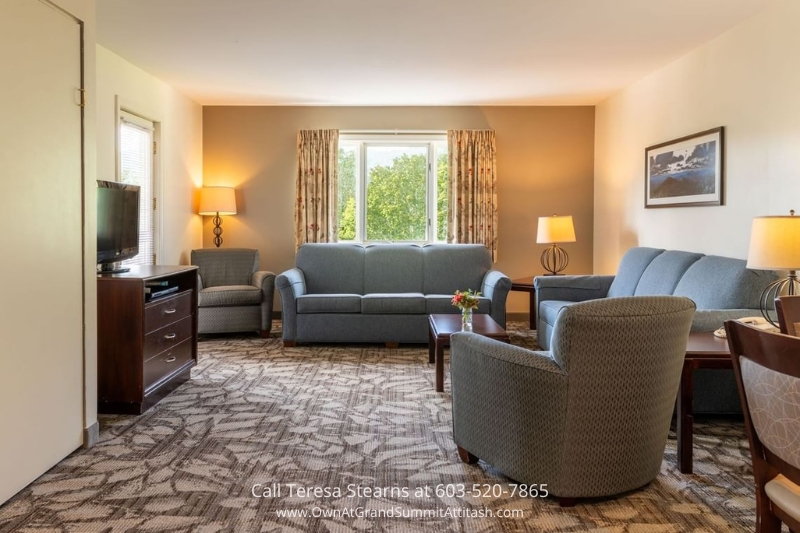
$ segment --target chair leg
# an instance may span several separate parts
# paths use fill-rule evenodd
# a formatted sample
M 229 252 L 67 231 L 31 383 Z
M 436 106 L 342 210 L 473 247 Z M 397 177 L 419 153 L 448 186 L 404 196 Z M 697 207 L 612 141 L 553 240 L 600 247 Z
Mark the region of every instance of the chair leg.
M 391 349 L 397 349 L 399 346 L 399 342 L 385 342 L 385 344 L 386 348 Z
M 270 330 L 260 330 L 259 333 L 261 338 L 269 338 L 270 336 Z
M 474 464 L 478 462 L 478 457 L 472 454 L 465 449 L 457 445 L 458 454 L 462 462 L 469 464 Z
M 781 520 L 770 511 L 770 501 L 763 489 L 756 489 L 756 533 L 780 533 L 781 529 Z
M 296 347 L 297 344 L 296 341 L 283 341 L 283 346 L 288 348 L 291 347 Z
M 561 508 L 562 507 L 573 507 L 577 504 L 578 500 L 578 498 L 565 497 L 557 497 L 557 500 Z

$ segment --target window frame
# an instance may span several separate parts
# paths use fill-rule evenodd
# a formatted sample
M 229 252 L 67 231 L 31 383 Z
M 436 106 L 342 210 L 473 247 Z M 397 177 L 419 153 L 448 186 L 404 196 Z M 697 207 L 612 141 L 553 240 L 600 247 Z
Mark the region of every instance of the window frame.
M 339 240 L 339 242 L 348 242 L 364 244 L 383 243 L 399 243 L 422 244 L 445 242 L 437 240 L 438 232 L 437 205 L 437 187 L 438 165 L 436 144 L 443 144 L 446 150 L 447 137 L 445 132 L 428 132 L 424 133 L 404 132 L 393 132 L 389 133 L 339 133 L 339 145 L 356 145 L 355 169 L 356 231 L 354 240 Z M 427 147 L 426 192 L 425 206 L 426 210 L 426 238 L 422 240 L 366 240 L 366 212 L 367 150 L 370 146 L 413 147 Z
M 153 152 L 151 154 L 151 185 L 152 197 L 146 199 L 140 196 L 140 202 L 146 201 L 152 206 L 153 218 L 152 238 L 153 248 L 152 256 L 147 262 L 143 263 L 136 261 L 139 257 L 133 259 L 131 264 L 156 265 L 161 256 L 162 230 L 162 221 L 160 205 L 161 201 L 160 159 L 161 153 L 161 122 L 152 118 L 146 114 L 138 111 L 124 101 L 117 95 L 116 99 L 115 128 L 115 181 L 121 182 L 122 176 L 122 125 L 124 121 L 144 129 L 152 129 Z

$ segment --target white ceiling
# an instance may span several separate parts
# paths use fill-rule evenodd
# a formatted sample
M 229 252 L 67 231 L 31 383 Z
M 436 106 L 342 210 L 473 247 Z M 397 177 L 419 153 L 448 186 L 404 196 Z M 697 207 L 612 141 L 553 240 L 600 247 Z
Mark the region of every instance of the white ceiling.
M 595 104 L 622 87 L 677 58 L 753 15 L 770 0 L 97 0 L 98 42 L 204 105 L 562 105 Z

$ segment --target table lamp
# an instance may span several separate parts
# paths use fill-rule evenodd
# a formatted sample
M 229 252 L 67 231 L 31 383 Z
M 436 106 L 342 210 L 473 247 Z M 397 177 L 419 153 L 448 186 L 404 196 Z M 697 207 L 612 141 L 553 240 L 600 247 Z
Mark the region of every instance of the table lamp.
M 235 215 L 237 212 L 236 207 L 235 192 L 233 188 L 227 187 L 203 187 L 200 192 L 200 201 L 198 214 L 205 216 L 214 216 L 213 220 L 214 228 L 213 232 L 215 236 L 213 241 L 216 247 L 220 247 L 223 241 L 222 236 L 222 215 Z
M 800 293 L 800 287 L 797 276 L 797 271 L 800 267 L 800 217 L 794 216 L 795 211 L 791 210 L 789 216 L 769 216 L 755 217 L 752 224 L 750 244 L 747 262 L 747 268 L 765 270 L 788 271 L 788 277 L 777 280 L 766 287 L 762 293 L 760 301 L 762 316 L 774 326 L 779 327 L 768 312 L 774 305 L 774 299 L 783 294 L 794 295 Z
M 568 256 L 567 252 L 557 246 L 558 243 L 576 242 L 576 238 L 572 216 L 559 216 L 555 214 L 553 216 L 545 217 L 539 217 L 538 222 L 537 239 L 537 243 L 551 244 L 551 246 L 545 249 L 541 256 L 541 264 L 548 273 L 544 275 L 557 275 L 568 266 Z

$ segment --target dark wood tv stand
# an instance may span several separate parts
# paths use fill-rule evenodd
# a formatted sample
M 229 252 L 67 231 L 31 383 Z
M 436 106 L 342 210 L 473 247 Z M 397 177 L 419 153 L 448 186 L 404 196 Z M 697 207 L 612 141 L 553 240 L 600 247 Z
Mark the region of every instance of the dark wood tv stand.
M 193 266 L 133 266 L 129 272 L 117 274 L 97 274 L 98 345 L 98 412 L 105 413 L 141 414 L 190 378 L 190 370 L 197 362 L 197 267 Z M 153 300 L 146 292 L 148 285 L 151 292 L 177 286 L 177 291 Z

